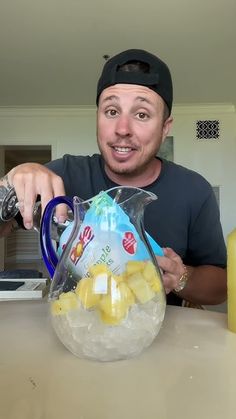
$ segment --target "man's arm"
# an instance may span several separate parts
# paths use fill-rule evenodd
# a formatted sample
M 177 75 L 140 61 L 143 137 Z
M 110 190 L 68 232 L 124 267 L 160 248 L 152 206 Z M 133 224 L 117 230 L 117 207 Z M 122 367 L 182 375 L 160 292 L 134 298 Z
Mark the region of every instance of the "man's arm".
M 227 276 L 226 269 L 211 265 L 202 265 L 197 267 L 185 266 L 181 258 L 171 248 L 164 248 L 164 256 L 157 256 L 157 261 L 159 266 L 163 272 L 163 280 L 165 289 L 167 294 L 171 291 L 173 291 L 178 287 L 180 278 L 184 273 L 186 267 L 187 269 L 188 279 L 186 285 L 183 290 L 178 293 L 180 297 L 195 304 L 210 305 L 219 304 L 225 301 L 227 297 Z
M 180 297 L 195 304 L 208 305 L 212 305 L 219 304 L 223 302 L 227 299 L 227 273 L 226 269 L 220 267 L 207 265 L 195 267 L 187 267 L 188 277 L 189 278 L 184 289 L 180 292 L 178 294 Z
M 19 205 L 19 209 L 23 219 L 24 225 L 27 229 L 31 229 L 33 225 L 33 209 L 38 195 L 40 196 L 41 204 L 43 213 L 45 207 L 50 200 L 57 196 L 65 195 L 64 185 L 62 178 L 44 166 L 37 163 L 25 163 L 15 167 L 8 172 L 8 174 L 3 177 L 0 182 L 0 187 L 10 189 L 14 187 L 17 197 Z M 67 215 L 67 207 L 63 204 L 59 204 L 56 210 L 56 215 L 61 222 L 63 222 Z M 8 231 L 9 226 L 5 231 Z

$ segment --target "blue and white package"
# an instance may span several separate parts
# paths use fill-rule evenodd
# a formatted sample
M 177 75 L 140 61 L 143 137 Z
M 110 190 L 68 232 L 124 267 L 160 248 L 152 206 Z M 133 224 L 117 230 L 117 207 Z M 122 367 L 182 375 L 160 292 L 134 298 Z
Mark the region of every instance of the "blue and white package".
M 88 276 L 88 271 L 90 266 L 102 263 L 106 264 L 113 273 L 119 275 L 124 271 L 126 263 L 131 260 L 141 261 L 151 258 L 144 243 L 137 231 L 135 227 L 130 221 L 129 217 L 120 206 L 107 194 L 103 192 L 95 197 L 91 202 L 90 207 L 86 212 L 76 238 L 72 244 L 69 256 L 71 272 L 82 277 Z M 60 256 L 70 236 L 74 222 L 72 222 L 61 235 L 58 252 Z M 163 256 L 163 250 L 148 233 L 146 233 L 148 240 L 155 255 Z

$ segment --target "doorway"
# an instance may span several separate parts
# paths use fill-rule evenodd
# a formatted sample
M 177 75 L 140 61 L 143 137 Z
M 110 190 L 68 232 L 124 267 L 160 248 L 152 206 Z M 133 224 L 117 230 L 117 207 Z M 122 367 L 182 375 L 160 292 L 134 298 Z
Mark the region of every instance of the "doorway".
M 39 240 L 39 234 L 33 230 L 30 231 L 21 229 L 14 232 L 5 239 L 4 248 L 4 270 L 21 269 L 36 269 L 45 272 L 45 270 L 41 254 Z M 51 146 L 43 145 L 45 146 L 4 146 L 4 158 L 5 174 L 7 172 L 17 165 L 27 162 L 34 162 L 44 164 L 51 160 Z

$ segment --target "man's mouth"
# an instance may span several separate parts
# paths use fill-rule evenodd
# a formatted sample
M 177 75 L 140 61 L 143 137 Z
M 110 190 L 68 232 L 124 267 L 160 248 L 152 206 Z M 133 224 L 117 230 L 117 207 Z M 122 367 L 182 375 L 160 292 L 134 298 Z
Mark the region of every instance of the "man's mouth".
M 128 153 L 134 150 L 133 148 L 129 147 L 120 147 L 114 146 L 113 149 L 117 152 L 123 154 Z

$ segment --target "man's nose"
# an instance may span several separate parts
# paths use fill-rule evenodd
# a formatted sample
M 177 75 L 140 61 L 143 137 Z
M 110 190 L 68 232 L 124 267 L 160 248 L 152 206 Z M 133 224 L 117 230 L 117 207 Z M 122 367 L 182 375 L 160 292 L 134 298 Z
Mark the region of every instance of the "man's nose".
M 132 130 L 131 126 L 131 122 L 129 116 L 124 115 L 120 115 L 118 119 L 117 118 L 116 129 L 116 133 L 121 137 L 126 137 L 131 135 Z

